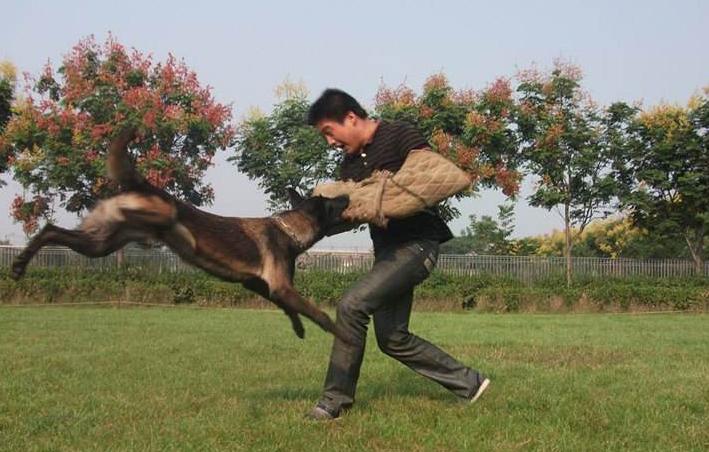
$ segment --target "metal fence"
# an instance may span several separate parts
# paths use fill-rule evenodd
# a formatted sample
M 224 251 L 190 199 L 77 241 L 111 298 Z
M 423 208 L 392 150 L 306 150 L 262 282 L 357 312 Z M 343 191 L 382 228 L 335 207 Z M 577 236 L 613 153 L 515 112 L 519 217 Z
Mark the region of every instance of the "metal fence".
M 564 257 L 465 255 L 440 255 L 436 271 L 463 276 L 490 275 L 502 276 L 529 282 L 545 278 L 564 275 L 566 263 Z M 34 267 L 65 267 L 89 269 L 112 269 L 122 264 L 163 272 L 193 271 L 194 267 L 187 264 L 169 250 L 142 249 L 130 248 L 103 258 L 88 258 L 63 247 L 44 247 L 33 259 L 30 265 Z M 696 275 L 692 261 L 677 259 L 646 260 L 575 257 L 573 261 L 573 272 L 575 276 L 592 278 L 644 276 L 653 278 L 686 277 Z M 320 251 L 311 251 L 298 257 L 297 266 L 300 270 L 317 270 L 341 273 L 368 270 L 374 261 L 371 253 Z M 0 246 L 0 268 L 9 268 L 14 257 L 21 252 L 22 247 Z M 703 276 L 709 276 L 709 261 L 704 266 Z

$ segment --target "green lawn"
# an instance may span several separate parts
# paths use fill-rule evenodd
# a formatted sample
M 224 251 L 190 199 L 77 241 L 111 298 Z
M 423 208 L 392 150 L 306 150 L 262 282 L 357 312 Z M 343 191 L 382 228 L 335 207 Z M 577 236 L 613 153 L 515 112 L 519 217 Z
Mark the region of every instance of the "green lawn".
M 309 322 L 304 342 L 293 335 L 286 317 L 276 310 L 206 309 L 14 308 L 0 307 L 0 449 L 5 450 L 421 450 L 706 450 L 709 446 L 709 315 L 547 315 L 448 313 L 414 313 L 411 329 L 492 377 L 492 386 L 476 406 L 457 403 L 451 395 L 380 353 L 371 336 L 354 409 L 340 420 L 326 425 L 309 422 L 302 417 L 317 399 L 324 376 L 331 339 Z

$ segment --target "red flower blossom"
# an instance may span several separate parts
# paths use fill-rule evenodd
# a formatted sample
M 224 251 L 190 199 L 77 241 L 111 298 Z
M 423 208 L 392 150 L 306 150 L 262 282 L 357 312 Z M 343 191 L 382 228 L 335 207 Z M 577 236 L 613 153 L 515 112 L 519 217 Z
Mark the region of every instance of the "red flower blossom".
M 151 109 L 146 112 L 143 116 L 143 125 L 148 129 L 154 129 L 156 126 L 156 120 L 157 114 L 155 110 Z
M 452 98 L 455 103 L 461 105 L 469 105 L 473 104 L 477 101 L 479 97 L 475 91 L 471 89 L 467 89 L 463 90 L 460 90 L 453 93 Z
M 502 188 L 503 193 L 508 196 L 512 196 L 518 192 L 521 179 L 521 174 L 515 171 L 510 170 L 502 166 L 498 166 L 495 176 L 495 180 L 498 186 Z
M 424 92 L 428 92 L 436 90 L 447 89 L 449 88 L 449 84 L 446 76 L 442 73 L 438 73 L 430 76 L 424 84 L 423 89 Z
M 111 133 L 113 127 L 109 124 L 96 124 L 91 129 L 91 138 L 96 141 L 100 140 Z
M 466 147 L 468 146 L 458 145 L 456 151 L 457 157 L 457 161 L 458 165 L 462 168 L 467 169 L 471 168 L 473 164 L 477 158 L 479 154 L 479 150 L 474 148 Z
M 498 78 L 488 87 L 484 94 L 487 100 L 494 103 L 503 103 L 511 101 L 512 87 L 511 89 L 510 80 L 506 78 Z
M 375 105 L 380 106 L 389 105 L 393 107 L 398 108 L 413 106 L 415 102 L 415 93 L 408 87 L 404 85 L 401 85 L 394 89 L 389 88 L 385 86 L 380 87 L 375 97 Z
M 98 159 L 99 155 L 98 151 L 94 149 L 85 152 L 84 157 L 85 160 L 90 163 L 93 162 Z
M 431 138 L 431 143 L 436 151 L 442 155 L 447 156 L 449 155 L 452 143 L 451 137 L 446 133 L 440 130 L 433 131 Z
M 429 118 L 433 116 L 435 112 L 433 109 L 428 106 L 424 105 L 423 104 L 420 108 L 420 113 L 419 113 L 422 118 Z
M 471 127 L 481 127 L 479 128 L 485 127 L 486 120 L 483 115 L 476 111 L 470 111 L 466 117 L 467 124 Z

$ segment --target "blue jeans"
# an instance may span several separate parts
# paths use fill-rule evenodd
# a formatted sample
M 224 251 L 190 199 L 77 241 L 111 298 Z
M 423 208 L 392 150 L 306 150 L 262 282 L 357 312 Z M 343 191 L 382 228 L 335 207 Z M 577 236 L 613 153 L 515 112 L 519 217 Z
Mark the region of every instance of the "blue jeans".
M 414 371 L 438 383 L 461 398 L 469 398 L 478 387 L 482 379 L 478 372 L 463 365 L 438 347 L 411 333 L 408 328 L 412 305 L 414 287 L 428 277 L 436 264 L 439 246 L 437 242 L 426 240 L 416 240 L 385 249 L 377 254 L 371 271 L 354 284 L 344 295 L 337 307 L 336 325 L 351 338 L 352 345 L 335 338 L 332 349 L 322 398 L 319 403 L 336 413 L 354 403 L 355 392 L 364 353 L 369 318 L 373 315 L 377 344 L 382 351 L 407 366 Z

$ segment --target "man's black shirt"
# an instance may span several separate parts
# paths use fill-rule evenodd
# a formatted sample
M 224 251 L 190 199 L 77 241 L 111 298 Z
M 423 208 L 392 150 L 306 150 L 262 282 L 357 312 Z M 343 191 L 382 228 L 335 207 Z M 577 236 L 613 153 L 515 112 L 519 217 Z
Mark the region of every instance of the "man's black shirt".
M 430 146 L 417 129 L 408 123 L 397 121 L 381 121 L 370 143 L 366 145 L 359 154 L 347 154 L 340 167 L 340 180 L 353 180 L 357 182 L 367 178 L 376 170 L 387 170 L 391 172 L 396 172 L 401 168 L 409 152 L 414 149 L 430 148 Z M 375 252 L 393 245 L 416 239 L 428 239 L 441 243 L 453 238 L 452 233 L 437 213 L 430 208 L 424 211 L 402 219 L 390 219 L 386 228 L 380 228 L 370 224 L 370 234 L 373 241 Z

